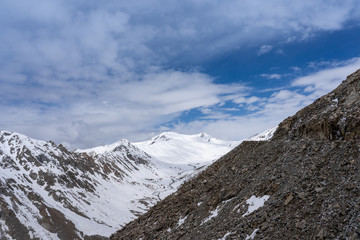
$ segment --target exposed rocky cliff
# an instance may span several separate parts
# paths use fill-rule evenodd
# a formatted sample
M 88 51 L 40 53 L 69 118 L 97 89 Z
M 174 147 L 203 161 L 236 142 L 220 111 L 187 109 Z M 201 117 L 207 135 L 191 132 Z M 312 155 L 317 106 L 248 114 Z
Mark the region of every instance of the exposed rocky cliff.
M 221 158 L 195 178 L 183 184 L 178 191 L 157 204 L 145 214 L 127 225 L 121 230 L 111 236 L 112 240 L 121 239 L 268 239 L 360 239 L 360 69 L 350 76 L 336 89 L 282 122 L 270 141 L 258 142 L 244 142 L 228 154 Z

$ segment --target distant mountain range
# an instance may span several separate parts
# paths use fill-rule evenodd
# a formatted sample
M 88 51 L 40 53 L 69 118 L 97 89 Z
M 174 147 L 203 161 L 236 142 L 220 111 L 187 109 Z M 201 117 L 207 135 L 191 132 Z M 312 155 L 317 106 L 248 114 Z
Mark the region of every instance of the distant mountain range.
M 0 130 L 0 239 L 99 239 L 107 237 L 128 222 L 145 212 L 157 202 L 176 190 L 184 181 L 199 173 L 214 161 L 238 145 L 241 141 L 224 141 L 211 137 L 204 133 L 193 135 L 185 135 L 172 132 L 165 132 L 145 142 L 131 143 L 126 140 L 121 140 L 113 144 L 89 149 L 70 151 L 63 146 L 48 142 L 33 139 L 18 133 Z

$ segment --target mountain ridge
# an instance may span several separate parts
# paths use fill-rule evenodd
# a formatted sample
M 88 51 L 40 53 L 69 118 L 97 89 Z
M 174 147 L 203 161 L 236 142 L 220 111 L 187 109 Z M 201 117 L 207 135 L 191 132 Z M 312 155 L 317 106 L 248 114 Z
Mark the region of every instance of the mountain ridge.
M 111 240 L 120 239 L 268 239 L 349 239 L 354 240 L 360 238 L 360 188 L 360 141 L 360 69 L 349 76 L 334 90 L 280 123 L 271 140 L 259 142 L 255 141 L 245 141 L 192 179 L 184 183 L 177 191 L 155 205 L 144 215 L 129 223 L 119 231 L 111 236 Z
M 108 236 L 123 224 L 133 219 L 147 210 L 152 205 L 172 192 L 184 181 L 201 171 L 215 159 L 205 157 L 194 159 L 188 163 L 164 161 L 148 154 L 127 140 L 122 140 L 109 145 L 86 150 L 69 151 L 64 146 L 30 138 L 24 135 L 1 130 L 0 138 L 0 235 L 7 239 L 29 239 L 33 238 L 48 239 L 96 239 Z M 232 148 L 224 140 L 222 148 L 218 148 L 218 155 L 222 155 Z M 169 157 L 173 157 L 183 153 L 178 149 Z M 206 144 L 211 148 L 207 140 L 198 144 Z M 211 145 L 212 151 L 217 146 Z M 186 145 L 186 139 L 181 143 Z

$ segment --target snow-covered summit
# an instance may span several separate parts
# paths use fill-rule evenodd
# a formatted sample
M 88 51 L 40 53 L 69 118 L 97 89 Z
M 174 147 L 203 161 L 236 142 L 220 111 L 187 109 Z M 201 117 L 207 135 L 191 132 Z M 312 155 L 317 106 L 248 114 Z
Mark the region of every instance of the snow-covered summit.
M 75 152 L 81 153 L 85 153 L 102 154 L 112 152 L 113 152 L 119 149 L 119 147 L 123 146 L 126 147 L 131 147 L 131 145 L 129 141 L 125 139 L 122 139 L 114 143 L 106 145 L 96 147 L 87 149 L 76 149 Z
M 112 144 L 100 146 L 94 148 L 86 149 L 79 149 L 75 150 L 75 153 L 86 153 L 91 156 L 115 154 L 120 155 L 126 154 L 129 155 L 137 155 L 144 158 L 149 158 L 149 156 L 144 152 L 125 139 L 116 142 Z
M 31 150 L 36 151 L 36 149 L 43 148 L 48 148 L 50 144 L 51 145 L 55 145 L 51 142 L 48 142 L 34 139 L 19 133 L 2 130 L 0 130 L 0 147 L 4 150 L 12 147 L 13 149 L 16 148 L 21 148 L 25 146 L 31 149 L 28 150 Z
M 181 134 L 173 132 L 164 132 L 148 141 L 132 143 L 137 147 L 147 153 L 151 156 L 163 162 L 181 164 L 187 164 L 204 162 L 208 162 L 217 159 L 240 143 L 240 141 L 224 141 L 219 139 L 213 138 L 209 135 L 204 133 L 189 135 Z
M 5 163 L 5 161 L 1 162 L 1 159 L 5 159 L 5 156 L 8 156 L 7 161 L 9 158 L 16 159 L 20 159 L 25 158 L 32 155 L 35 159 L 31 159 L 32 164 L 38 165 L 38 162 L 48 162 L 49 158 L 57 157 L 61 155 L 68 155 L 69 152 L 61 146 L 57 146 L 54 142 L 48 141 L 48 142 L 40 140 L 34 139 L 19 133 L 2 130 L 0 130 L 0 172 L 2 167 Z M 16 161 L 12 161 L 13 166 Z M 26 165 L 30 166 L 29 164 Z
M 211 136 L 206 133 L 203 132 L 199 134 L 200 137 L 208 141 L 212 140 L 211 139 Z

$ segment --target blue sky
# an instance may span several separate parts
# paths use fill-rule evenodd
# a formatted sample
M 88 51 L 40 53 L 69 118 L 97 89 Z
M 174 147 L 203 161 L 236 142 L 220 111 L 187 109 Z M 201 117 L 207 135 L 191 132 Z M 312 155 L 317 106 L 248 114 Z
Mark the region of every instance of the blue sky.
M 223 1 L 190 0 L 186 1 L 121 1 L 11 0 L 2 0 L 0 4 L 0 128 L 23 133 L 32 137 L 81 148 L 110 143 L 125 138 L 134 141 L 147 139 L 163 131 L 173 131 L 192 134 L 204 131 L 215 137 L 231 140 L 239 140 L 277 125 L 282 120 L 336 87 L 348 75 L 360 67 L 360 6 L 356 0 L 308 1 L 263 0 Z

